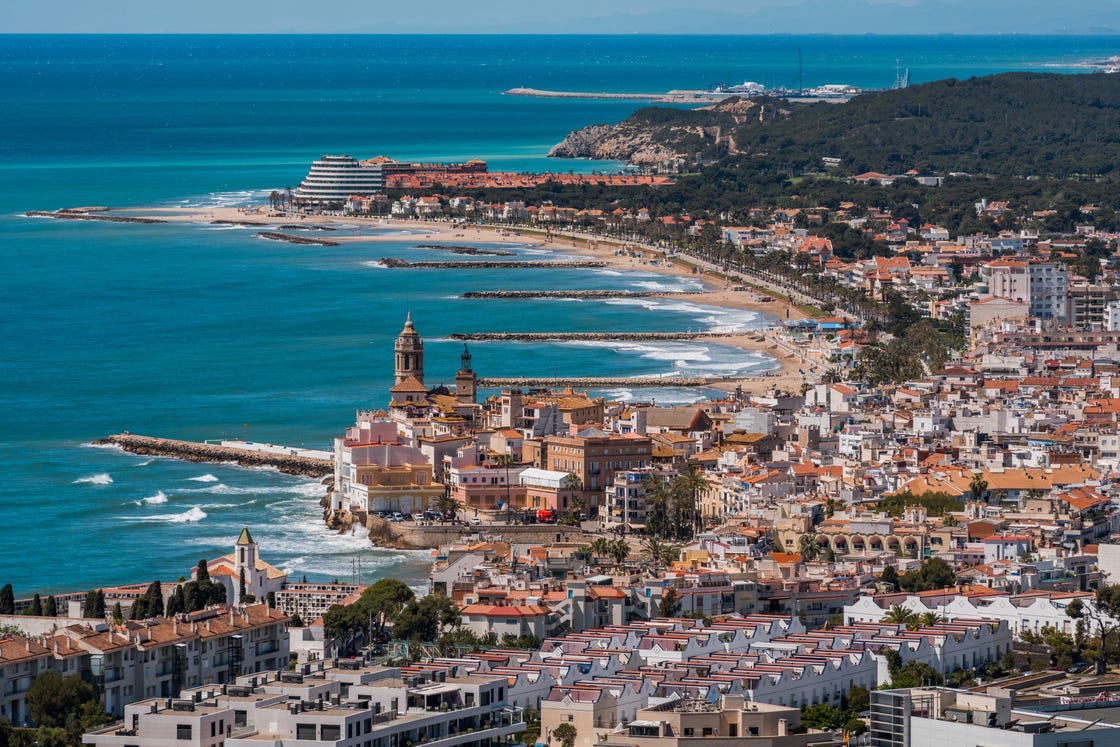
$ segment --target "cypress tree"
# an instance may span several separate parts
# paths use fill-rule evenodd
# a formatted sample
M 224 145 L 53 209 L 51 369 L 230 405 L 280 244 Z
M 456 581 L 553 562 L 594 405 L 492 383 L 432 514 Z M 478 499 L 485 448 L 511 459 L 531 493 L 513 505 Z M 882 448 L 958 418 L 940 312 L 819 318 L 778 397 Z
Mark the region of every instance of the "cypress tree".
M 33 597 L 32 603 L 25 612 L 26 615 L 39 617 L 43 615 L 43 607 L 40 595 L 37 592 Z
M 114 604 L 112 612 L 112 618 L 115 623 L 123 622 L 124 618 L 123 610 L 119 601 Z
M 145 608 L 148 617 L 156 617 L 163 616 L 164 612 L 164 601 L 162 595 L 162 586 L 160 581 L 156 580 L 150 584 L 145 594 Z
M 147 618 L 147 600 L 145 597 L 137 598 L 130 609 L 130 620 L 142 620 Z
M 244 568 L 241 568 L 239 576 L 239 583 L 238 602 L 244 602 L 247 593 L 246 586 L 246 581 Z
M 106 609 L 105 596 L 103 590 L 98 589 L 96 593 L 95 602 L 95 616 L 99 618 L 105 618 L 106 614 Z
M 168 617 L 172 617 L 184 611 L 183 608 L 183 595 L 182 586 L 178 585 L 169 597 L 166 604 L 165 615 Z
M 54 595 L 49 595 L 45 603 L 43 615 L 53 617 L 58 616 L 58 608 L 57 601 Z
M 14 601 L 14 590 L 10 583 L 0 587 L 0 614 L 14 614 L 15 610 Z
M 93 618 L 97 617 L 96 612 L 96 608 L 97 590 L 90 590 L 87 593 L 83 606 L 83 615 L 88 618 Z
M 200 582 L 205 580 L 209 580 L 209 575 L 207 565 L 207 561 L 201 558 L 197 566 L 196 575 L 196 580 Z

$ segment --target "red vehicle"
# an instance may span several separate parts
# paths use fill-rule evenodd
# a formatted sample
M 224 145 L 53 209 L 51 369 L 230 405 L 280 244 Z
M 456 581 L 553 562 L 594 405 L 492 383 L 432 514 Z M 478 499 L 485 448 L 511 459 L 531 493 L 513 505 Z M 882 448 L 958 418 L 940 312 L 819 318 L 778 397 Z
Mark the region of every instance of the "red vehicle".
M 550 509 L 538 509 L 537 514 L 537 521 L 540 523 L 555 523 L 556 519 L 556 515 L 554 511 Z

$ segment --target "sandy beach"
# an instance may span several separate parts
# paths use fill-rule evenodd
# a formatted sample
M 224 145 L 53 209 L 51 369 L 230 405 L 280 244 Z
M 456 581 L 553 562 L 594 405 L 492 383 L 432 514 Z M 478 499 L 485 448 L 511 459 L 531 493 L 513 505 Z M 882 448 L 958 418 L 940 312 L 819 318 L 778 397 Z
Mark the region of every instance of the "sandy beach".
M 322 215 L 312 216 L 269 212 L 268 208 L 137 208 L 112 210 L 108 214 L 175 222 L 208 223 L 218 222 L 275 227 L 279 223 L 307 228 L 317 225 L 327 225 L 337 229 L 342 225 L 376 228 L 386 231 L 385 235 L 371 236 L 345 235 L 342 230 L 323 232 L 322 238 L 343 243 L 371 243 L 400 240 L 405 236 L 412 236 L 418 241 L 449 244 L 473 242 L 531 244 L 571 252 L 574 256 L 602 261 L 614 268 L 696 278 L 704 282 L 708 290 L 690 298 L 693 302 L 720 307 L 760 311 L 778 320 L 805 318 L 805 314 L 786 302 L 775 300 L 764 302 L 754 289 L 734 290 L 724 278 L 696 271 L 693 267 L 666 259 L 660 251 L 639 245 L 610 239 L 553 234 L 548 239 L 545 230 L 473 225 L 459 226 L 444 222 Z M 782 345 L 771 335 L 761 331 L 719 339 L 720 343 L 746 350 L 761 351 L 773 357 L 778 368 L 762 376 L 736 378 L 715 384 L 714 388 L 733 391 L 739 386 L 744 393 L 762 395 L 772 390 L 797 393 L 804 382 L 812 380 L 820 366 L 793 349 Z

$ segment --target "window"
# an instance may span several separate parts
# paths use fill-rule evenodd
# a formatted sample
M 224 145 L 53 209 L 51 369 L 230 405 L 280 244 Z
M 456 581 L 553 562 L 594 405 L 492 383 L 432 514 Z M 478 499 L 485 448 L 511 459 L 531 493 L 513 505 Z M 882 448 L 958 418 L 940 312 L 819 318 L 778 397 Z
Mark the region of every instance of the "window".
M 338 741 L 341 737 L 341 727 L 338 725 L 327 725 L 325 724 L 321 726 L 321 736 L 320 741 Z
M 176 726 L 176 736 L 177 740 L 192 740 L 192 726 L 188 724 L 186 725 L 180 724 Z
M 297 740 L 316 741 L 316 732 L 314 724 L 296 724 L 296 736 Z
M 685 737 L 689 737 L 694 735 L 694 729 L 690 727 L 686 727 L 683 729 L 683 733 Z

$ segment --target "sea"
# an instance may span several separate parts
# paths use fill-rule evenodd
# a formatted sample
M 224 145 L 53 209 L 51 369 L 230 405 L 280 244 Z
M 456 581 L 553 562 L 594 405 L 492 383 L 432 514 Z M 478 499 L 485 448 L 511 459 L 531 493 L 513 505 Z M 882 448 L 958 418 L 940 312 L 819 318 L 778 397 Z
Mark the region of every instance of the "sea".
M 444 251 L 420 248 L 423 232 L 399 232 L 391 242 L 322 247 L 263 241 L 252 229 L 210 225 L 129 225 L 27 218 L 24 211 L 80 206 L 237 206 L 263 204 L 271 191 L 297 186 L 312 160 L 326 153 L 437 162 L 484 158 L 493 170 L 616 171 L 618 162 L 550 161 L 545 156 L 571 129 L 626 118 L 638 102 L 521 98 L 502 94 L 511 87 L 640 93 L 753 81 L 772 87 L 837 83 L 884 89 L 906 68 L 913 83 L 1018 70 L 1076 73 L 1081 63 L 1120 54 L 1120 37 L 958 36 L 38 36 L 0 35 L 0 515 L 0 584 L 13 583 L 18 597 L 185 576 L 198 560 L 229 552 L 242 527 L 249 527 L 265 558 L 298 580 L 399 578 L 423 590 L 432 553 L 374 549 L 361 534 L 336 535 L 321 525 L 320 482 L 264 470 L 136 456 L 92 442 L 120 431 L 194 440 L 232 438 L 325 449 L 362 409 L 385 405 L 392 376 L 392 344 L 409 311 L 425 341 L 427 382 L 452 382 L 463 346 L 447 336 L 470 331 L 748 330 L 774 321 L 753 312 L 717 309 L 679 299 L 463 301 L 458 294 L 473 289 L 693 289 L 697 282 L 645 273 L 577 270 L 469 271 L 388 270 L 379 258 L 449 259 Z M 473 344 L 474 369 L 482 375 L 734 375 L 768 370 L 774 363 L 762 355 L 700 342 L 653 344 Z M 621 388 L 600 393 L 613 398 L 683 403 L 704 395 L 686 390 Z M 527 243 L 512 247 L 519 256 L 563 260 L 563 254 Z

